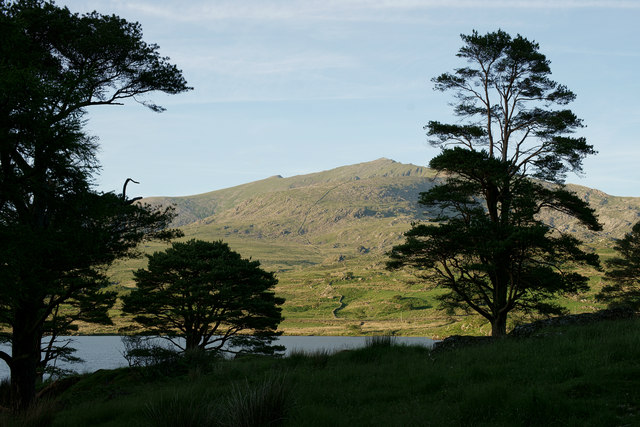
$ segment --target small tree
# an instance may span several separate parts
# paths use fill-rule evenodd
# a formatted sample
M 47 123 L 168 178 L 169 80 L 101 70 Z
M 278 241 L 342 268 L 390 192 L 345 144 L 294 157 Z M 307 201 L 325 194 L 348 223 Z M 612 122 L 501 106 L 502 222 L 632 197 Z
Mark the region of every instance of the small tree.
M 430 224 L 415 224 L 406 234 L 406 243 L 392 248 L 389 267 L 411 266 L 427 272 L 425 277 L 434 284 L 450 291 L 441 298 L 444 308 L 476 311 L 491 323 L 493 337 L 506 334 L 507 315 L 514 310 L 551 314 L 564 312 L 552 299 L 556 294 L 587 289 L 587 278 L 569 270 L 574 263 L 598 266 L 598 256 L 581 250 L 579 241 L 573 237 L 553 230 L 539 219 L 540 210 L 549 209 L 573 216 L 593 231 L 601 228 L 589 206 L 562 185 L 568 171 L 580 172 L 583 158 L 594 151 L 584 138 L 570 135 L 583 124 L 570 110 L 552 108 L 570 103 L 576 96 L 565 87 L 551 80 L 549 62 L 538 50 L 539 45 L 519 35 L 513 38 L 502 30 L 481 36 L 475 31 L 470 35 L 461 35 L 464 44 L 457 55 L 470 65 L 434 78 L 436 91 L 453 91 L 456 100 L 455 113 L 462 123 L 445 124 L 431 120 L 426 127 L 432 145 L 442 148 L 442 153 L 430 160 L 430 166 L 444 175 L 444 182 L 421 194 L 420 204 L 439 209 L 440 215 Z M 549 180 L 553 185 L 532 179 Z
M 612 308 L 631 308 L 637 310 L 640 306 L 640 221 L 632 227 L 632 231 L 616 242 L 614 248 L 620 256 L 605 260 L 608 269 L 605 274 L 605 278 L 610 282 L 601 291 L 597 296 L 599 300 L 607 301 Z
M 285 300 L 275 296 L 272 290 L 278 281 L 273 274 L 262 270 L 258 261 L 245 260 L 221 241 L 213 242 L 191 240 L 183 243 L 176 242 L 165 251 L 148 255 L 148 268 L 135 271 L 134 278 L 137 288 L 124 298 L 124 312 L 134 314 L 134 319 L 149 331 L 161 335 L 183 350 L 195 349 L 217 351 L 231 351 L 224 347 L 228 344 L 239 347 L 245 352 L 271 353 L 281 348 L 270 346 L 273 339 L 280 333 L 275 330 L 282 319 L 280 306 Z M 184 337 L 184 345 L 174 338 Z

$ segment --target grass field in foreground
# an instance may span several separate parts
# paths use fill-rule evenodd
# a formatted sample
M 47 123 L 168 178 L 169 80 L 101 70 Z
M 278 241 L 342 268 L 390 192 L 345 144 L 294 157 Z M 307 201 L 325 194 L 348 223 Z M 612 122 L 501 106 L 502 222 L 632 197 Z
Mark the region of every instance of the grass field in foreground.
M 486 344 L 433 353 L 420 347 L 377 346 L 330 355 L 326 353 L 299 354 L 283 359 L 252 357 L 233 360 L 200 360 L 158 368 L 101 371 L 85 376 L 47 408 L 57 407 L 53 426 L 91 426 L 245 425 L 241 414 L 252 414 L 262 420 L 283 417 L 282 426 L 358 426 L 362 425 L 409 426 L 519 426 L 627 426 L 640 424 L 640 319 L 626 319 L 576 326 L 553 327 L 540 331 L 537 337 L 522 339 L 509 338 Z

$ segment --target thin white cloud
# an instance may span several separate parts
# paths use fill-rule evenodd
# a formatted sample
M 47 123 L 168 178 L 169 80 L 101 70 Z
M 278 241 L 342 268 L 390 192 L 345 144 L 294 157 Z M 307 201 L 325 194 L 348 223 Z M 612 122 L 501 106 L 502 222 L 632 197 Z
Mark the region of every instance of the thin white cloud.
M 586 9 L 590 8 L 607 9 L 640 9 L 640 2 L 636 0 L 388 0 L 382 1 L 364 0 L 281 1 L 229 1 L 181 3 L 162 1 L 147 1 L 117 2 L 121 7 L 134 11 L 171 20 L 191 22 L 214 22 L 240 20 L 248 20 L 265 22 L 274 21 L 285 21 L 296 22 L 312 20 L 352 21 L 376 21 L 383 20 L 414 19 L 412 12 L 446 8 L 483 9 Z

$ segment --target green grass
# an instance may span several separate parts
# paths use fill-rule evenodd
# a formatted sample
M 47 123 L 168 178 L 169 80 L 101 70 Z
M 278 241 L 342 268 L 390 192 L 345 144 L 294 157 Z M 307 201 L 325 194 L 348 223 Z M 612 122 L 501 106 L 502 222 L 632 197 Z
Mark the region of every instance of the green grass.
M 274 409 L 268 416 L 284 419 L 282 426 L 368 426 L 372 425 L 493 426 L 533 425 L 558 426 L 611 426 L 638 425 L 640 421 L 640 319 L 627 319 L 586 325 L 549 328 L 537 338 L 501 340 L 487 344 L 433 353 L 423 348 L 397 346 L 390 342 L 337 353 L 298 353 L 284 359 L 250 357 L 212 362 L 207 368 L 193 369 L 183 366 L 155 375 L 144 375 L 144 370 L 126 368 L 87 375 L 59 398 L 54 426 L 155 426 L 158 419 L 210 420 L 212 426 L 223 417 L 210 417 L 250 405 L 257 407 L 270 400 Z
M 441 338 L 455 334 L 490 334 L 490 328 L 485 319 L 477 315 L 448 316 L 439 310 L 437 296 L 443 293 L 443 289 L 434 289 L 407 270 L 387 271 L 384 267 L 385 258 L 383 254 L 369 253 L 341 261 L 325 262 L 304 266 L 298 265 L 275 273 L 279 281 L 275 292 L 286 300 L 283 309 L 284 320 L 279 327 L 287 335 L 363 335 L 393 333 L 399 335 Z M 593 274 L 590 281 L 591 291 L 584 294 L 567 296 L 559 300 L 571 313 L 591 312 L 605 307 L 595 300 L 595 295 L 602 286 L 600 273 L 584 270 L 584 274 Z M 266 242 L 255 246 L 248 240 L 232 243 L 231 247 L 245 256 L 259 259 L 270 250 Z M 83 324 L 81 333 L 117 333 L 117 329 L 126 325 L 131 321 L 117 307 L 113 311 L 115 327 L 93 327 Z M 132 280 L 125 278 L 134 264 L 139 268 L 144 266 L 144 261 L 138 260 L 114 267 L 114 277 L 119 277 L 125 285 L 113 286 L 120 292 L 128 292 L 128 286 L 133 286 Z M 288 249 L 283 246 L 274 246 L 271 250 L 271 257 L 304 259 L 306 250 L 292 244 Z M 529 317 L 511 313 L 509 327 L 533 320 Z M 268 260 L 262 263 L 267 270 L 277 270 L 283 263 L 271 264 Z M 342 308 L 333 314 L 342 295 Z

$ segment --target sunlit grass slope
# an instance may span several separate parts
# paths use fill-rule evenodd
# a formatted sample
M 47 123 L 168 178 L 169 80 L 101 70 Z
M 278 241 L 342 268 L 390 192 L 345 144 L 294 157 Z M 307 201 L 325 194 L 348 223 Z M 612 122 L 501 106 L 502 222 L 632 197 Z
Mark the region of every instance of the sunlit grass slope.
M 365 334 L 387 332 L 410 335 L 446 336 L 455 333 L 485 333 L 489 330 L 477 316 L 448 317 L 436 309 L 439 290 L 431 290 L 428 285 L 406 271 L 390 272 L 385 270 L 385 253 L 403 240 L 403 233 L 410 228 L 411 223 L 436 214 L 418 205 L 419 193 L 433 186 L 439 179 L 431 169 L 384 159 L 311 174 L 284 178 L 277 176 L 235 187 L 192 196 L 176 198 L 151 198 L 144 201 L 154 204 L 175 204 L 178 214 L 175 225 L 180 225 L 187 239 L 223 240 L 243 256 L 259 260 L 265 269 L 276 272 L 280 282 L 276 291 L 286 298 L 282 328 L 287 334 Z M 603 233 L 588 233 L 567 216 L 546 214 L 545 220 L 559 230 L 572 232 L 586 241 L 586 245 L 606 256 L 612 256 L 611 239 L 623 236 L 640 217 L 640 198 L 613 197 L 594 189 L 569 185 L 595 208 L 604 226 Z M 117 263 L 111 270 L 114 286 L 123 292 L 133 285 L 131 272 L 146 265 L 145 259 Z M 591 311 L 602 306 L 595 303 L 592 293 L 568 298 L 563 302 L 573 312 Z M 600 273 L 585 271 L 592 279 L 595 291 L 600 288 Z M 165 249 L 162 244 L 152 243 L 142 248 L 147 252 Z M 123 326 L 127 321 L 116 308 L 114 313 L 117 326 Z M 118 327 L 99 330 L 113 333 Z M 512 322 L 524 321 L 513 315 Z

